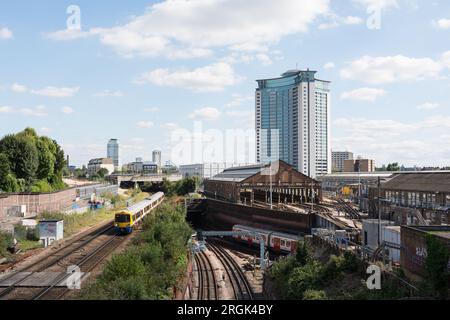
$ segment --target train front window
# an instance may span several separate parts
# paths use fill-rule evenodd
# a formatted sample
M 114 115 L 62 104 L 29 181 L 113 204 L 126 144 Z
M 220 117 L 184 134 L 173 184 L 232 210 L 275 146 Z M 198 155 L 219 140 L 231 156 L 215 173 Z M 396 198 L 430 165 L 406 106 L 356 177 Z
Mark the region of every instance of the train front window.
M 129 223 L 130 221 L 130 217 L 129 215 L 121 214 L 117 214 L 115 218 L 116 222 L 121 223 Z

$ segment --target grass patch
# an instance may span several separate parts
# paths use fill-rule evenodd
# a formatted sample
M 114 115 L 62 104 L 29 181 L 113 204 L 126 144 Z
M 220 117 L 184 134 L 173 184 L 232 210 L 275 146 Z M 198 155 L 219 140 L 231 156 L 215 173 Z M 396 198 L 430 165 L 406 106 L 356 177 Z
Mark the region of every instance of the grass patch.
M 118 210 L 122 210 L 126 208 L 126 198 L 122 197 L 114 197 L 113 208 L 109 209 L 104 208 L 94 211 L 90 210 L 82 214 L 77 214 L 67 215 L 60 213 L 44 213 L 38 216 L 38 220 L 50 219 L 64 220 L 64 237 L 68 237 L 79 232 L 85 228 L 89 228 L 106 221 L 113 220 L 115 214 Z M 148 197 L 148 193 L 138 192 L 133 194 L 129 201 L 136 203 L 141 201 Z
M 38 249 L 43 247 L 42 243 L 39 241 L 38 241 L 23 240 L 19 241 L 19 248 L 20 248 L 22 253 L 32 250 Z

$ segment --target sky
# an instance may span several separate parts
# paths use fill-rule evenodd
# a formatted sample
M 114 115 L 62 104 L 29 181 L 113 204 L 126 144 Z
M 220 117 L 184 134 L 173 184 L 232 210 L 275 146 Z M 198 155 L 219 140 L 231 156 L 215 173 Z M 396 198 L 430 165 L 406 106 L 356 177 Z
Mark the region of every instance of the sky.
M 121 163 L 131 162 L 138 156 L 150 161 L 152 149 L 162 149 L 164 161 L 171 160 L 177 164 L 215 161 L 254 162 L 254 95 L 257 79 L 277 77 L 288 69 L 316 69 L 318 78 L 332 82 L 331 137 L 333 150 L 347 150 L 366 158 L 373 158 L 378 166 L 394 161 L 409 166 L 450 166 L 450 2 L 422 0 L 219 0 L 116 1 L 96 0 L 85 1 L 17 0 L 0 2 L 0 136 L 20 131 L 29 126 L 36 128 L 39 134 L 51 136 L 61 144 L 74 165 L 81 166 L 93 158 L 106 157 L 106 145 L 110 138 L 120 139 Z M 240 149 L 232 143 L 246 141 L 245 157 L 238 157 Z

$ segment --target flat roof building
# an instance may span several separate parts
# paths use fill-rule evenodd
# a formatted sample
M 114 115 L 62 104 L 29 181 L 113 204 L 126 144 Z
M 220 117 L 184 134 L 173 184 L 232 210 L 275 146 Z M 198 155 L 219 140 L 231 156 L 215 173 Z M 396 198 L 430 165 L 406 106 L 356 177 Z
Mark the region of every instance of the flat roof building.
M 332 171 L 335 172 L 343 172 L 344 170 L 344 161 L 347 160 L 353 160 L 354 156 L 355 155 L 351 152 L 345 151 L 332 151 Z
M 114 173 L 115 169 L 114 162 L 113 164 L 113 159 L 107 158 L 96 158 L 98 159 L 93 159 L 89 161 L 87 169 L 88 169 L 88 175 L 92 175 L 96 174 L 99 170 L 104 169 L 108 170 L 109 175 L 110 174 Z

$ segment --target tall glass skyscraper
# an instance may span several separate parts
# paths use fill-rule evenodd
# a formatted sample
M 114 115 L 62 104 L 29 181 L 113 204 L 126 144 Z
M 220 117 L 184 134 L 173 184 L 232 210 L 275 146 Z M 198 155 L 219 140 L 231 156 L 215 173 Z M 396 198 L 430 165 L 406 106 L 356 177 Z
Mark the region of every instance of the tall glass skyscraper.
M 257 80 L 258 84 L 256 91 L 256 130 L 257 162 L 264 163 L 280 159 L 295 167 L 299 171 L 311 177 L 331 173 L 330 119 L 330 82 L 321 80 L 315 78 L 316 71 L 309 71 L 292 70 L 284 73 L 280 78 Z
M 117 168 L 119 167 L 119 147 L 118 140 L 116 139 L 110 139 L 107 146 L 107 158 L 109 158 L 113 160 L 113 163 L 116 169 Z

